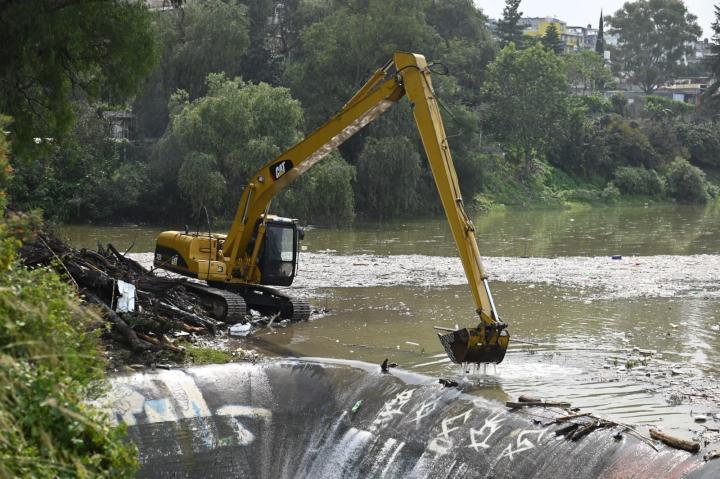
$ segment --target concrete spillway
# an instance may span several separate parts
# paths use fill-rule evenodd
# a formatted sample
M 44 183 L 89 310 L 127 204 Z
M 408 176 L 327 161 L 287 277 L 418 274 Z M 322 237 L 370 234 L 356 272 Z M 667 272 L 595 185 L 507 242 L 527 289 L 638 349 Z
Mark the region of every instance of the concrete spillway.
M 402 478 L 680 478 L 707 479 L 720 477 L 720 459 L 704 463 L 701 456 L 660 446 L 656 450 L 628 433 L 616 438 L 617 429 L 600 429 L 574 442 L 556 433 L 562 427 L 543 416 L 542 411 L 512 412 L 499 404 L 439 385 L 435 379 L 397 371 L 384 376 L 375 365 L 287 360 L 268 364 L 232 364 L 133 374 L 114 378 L 106 403 L 116 419 L 127 424 L 129 437 L 139 448 L 141 467 L 137 477 L 337 478 L 375 477 Z

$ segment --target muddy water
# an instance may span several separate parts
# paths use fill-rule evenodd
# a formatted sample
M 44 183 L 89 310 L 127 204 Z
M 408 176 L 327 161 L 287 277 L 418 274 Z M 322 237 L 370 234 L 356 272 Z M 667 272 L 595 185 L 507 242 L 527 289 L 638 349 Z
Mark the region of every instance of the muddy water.
M 312 356 L 357 359 L 380 363 L 386 356 L 408 370 L 461 380 L 466 387 L 484 396 L 505 399 L 523 393 L 564 400 L 623 421 L 645 425 L 661 423 L 680 431 L 703 429 L 693 421 L 693 414 L 720 412 L 718 380 L 720 373 L 720 210 L 715 208 L 657 206 L 559 211 L 508 212 L 477 217 L 479 246 L 491 274 L 497 304 L 513 338 L 537 343 L 529 346 L 515 341 L 503 364 L 468 373 L 448 362 L 431 326 L 473 325 L 472 302 L 444 219 L 410 221 L 376 225 L 362 225 L 350 230 L 308 229 L 295 293 L 309 297 L 316 308 L 327 310 L 306 323 L 255 333 L 251 347 L 291 356 Z M 62 232 L 80 247 L 111 241 L 123 249 L 134 242 L 133 252 L 151 252 L 155 234 L 164 228 L 130 227 L 65 227 Z M 139 254 L 138 259 L 150 261 L 150 254 Z M 229 346 L 248 346 L 234 340 Z M 611 260 L 611 255 L 622 255 L 622 260 Z

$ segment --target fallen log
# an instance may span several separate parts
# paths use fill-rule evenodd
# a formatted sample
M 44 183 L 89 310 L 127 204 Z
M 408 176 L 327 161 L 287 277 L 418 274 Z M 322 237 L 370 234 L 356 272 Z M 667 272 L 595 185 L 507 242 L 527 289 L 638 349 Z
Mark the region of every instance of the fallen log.
M 133 350 L 138 351 L 142 351 L 150 349 L 150 345 L 140 339 L 133 329 L 101 300 L 89 291 L 86 290 L 82 292 L 87 301 L 100 307 L 103 313 L 104 317 L 112 323 L 115 330 L 121 334 Z
M 700 448 L 700 443 L 696 441 L 688 440 L 654 429 L 650 429 L 649 432 L 652 439 L 660 441 L 669 446 L 695 453 L 699 452 Z

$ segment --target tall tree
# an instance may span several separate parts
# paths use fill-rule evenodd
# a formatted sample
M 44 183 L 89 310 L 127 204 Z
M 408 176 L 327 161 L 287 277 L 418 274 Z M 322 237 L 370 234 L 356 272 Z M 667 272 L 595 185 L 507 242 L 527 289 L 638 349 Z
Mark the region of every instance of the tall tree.
M 237 2 L 227 2 L 220 0 L 189 0 L 176 8 L 155 13 L 155 31 L 162 48 L 160 63 L 145 86 L 142 94 L 134 103 L 134 110 L 138 118 L 138 126 L 143 136 L 158 138 L 164 133 L 169 117 L 167 107 L 170 96 L 178 89 L 187 90 L 192 100 L 201 96 L 207 92 L 206 78 L 209 73 L 224 73 L 231 77 L 240 76 L 243 62 L 251 63 L 255 66 L 262 63 L 262 48 L 255 49 L 251 60 L 246 53 L 250 43 L 250 26 L 247 6 Z
M 640 86 L 648 94 L 652 93 L 659 85 L 671 78 L 680 71 L 682 59 L 692 51 L 691 43 L 703 32 L 696 22 L 697 17 L 689 13 L 682 0 L 638 0 L 625 3 L 623 7 L 608 19 L 612 27 L 608 32 L 618 36 L 618 45 L 613 51 L 613 66 L 625 75 L 633 83 Z
M 564 45 L 561 41 L 559 33 L 557 27 L 555 23 L 551 23 L 546 29 L 545 33 L 541 39 L 542 43 L 547 50 L 552 51 L 558 54 L 562 53 L 564 50 Z
M 484 120 L 487 130 L 494 138 L 504 142 L 510 156 L 516 158 L 529 174 L 532 155 L 545 156 L 554 138 L 561 133 L 563 122 L 567 115 L 568 82 L 561 59 L 540 44 L 536 44 L 528 49 L 519 50 L 513 45 L 504 48 L 493 63 L 488 66 L 485 85 L 483 90 L 486 102 L 486 112 Z
M 497 23 L 497 33 L 501 46 L 504 47 L 510 43 L 514 43 L 518 46 L 522 45 L 523 37 L 523 27 L 518 22 L 522 18 L 523 12 L 518 11 L 521 0 L 506 0 L 506 5 L 503 11 L 503 17 Z
M 605 47 L 604 32 L 604 24 L 603 15 L 601 10 L 600 14 L 598 30 L 597 38 L 595 48 L 595 50 L 600 56 L 604 58 Z
M 720 108 L 720 98 L 717 97 L 720 90 L 720 5 L 715 5 L 715 20 L 711 26 L 713 31 L 711 47 L 711 55 L 707 57 L 707 66 L 713 77 L 713 82 L 710 87 L 703 95 L 703 104 L 716 111 Z
M 65 0 L 0 0 L 0 111 L 13 117 L 13 123 L 9 126 L 16 156 L 36 150 L 35 138 L 52 138 L 56 143 L 70 130 L 73 120 L 72 98 L 78 96 L 120 103 L 136 91 L 140 81 L 149 73 L 155 62 L 155 42 L 152 34 L 150 14 L 141 2 L 101 0 L 95 1 Z
M 612 80 L 612 73 L 601 56 L 590 50 L 582 50 L 582 51 L 570 53 L 564 57 L 564 63 L 570 83 L 576 93 L 581 93 L 585 94 L 592 93 L 603 88 L 606 84 Z

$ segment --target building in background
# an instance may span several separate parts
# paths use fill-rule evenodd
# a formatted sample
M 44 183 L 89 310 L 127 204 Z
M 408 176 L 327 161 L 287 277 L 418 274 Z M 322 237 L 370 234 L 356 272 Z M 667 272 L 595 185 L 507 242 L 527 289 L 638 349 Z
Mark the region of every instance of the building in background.
M 549 26 L 554 23 L 561 41 L 565 47 L 564 53 L 585 50 L 595 50 L 598 37 L 598 29 L 593 28 L 589 23 L 587 26 L 568 26 L 566 22 L 553 17 L 527 17 L 520 19 L 520 23 L 524 28 L 524 34 L 532 38 L 539 39 L 544 36 Z M 617 39 L 605 32 L 604 35 L 606 45 L 617 44 Z M 607 61 L 609 58 L 609 52 L 605 50 L 604 55 Z

